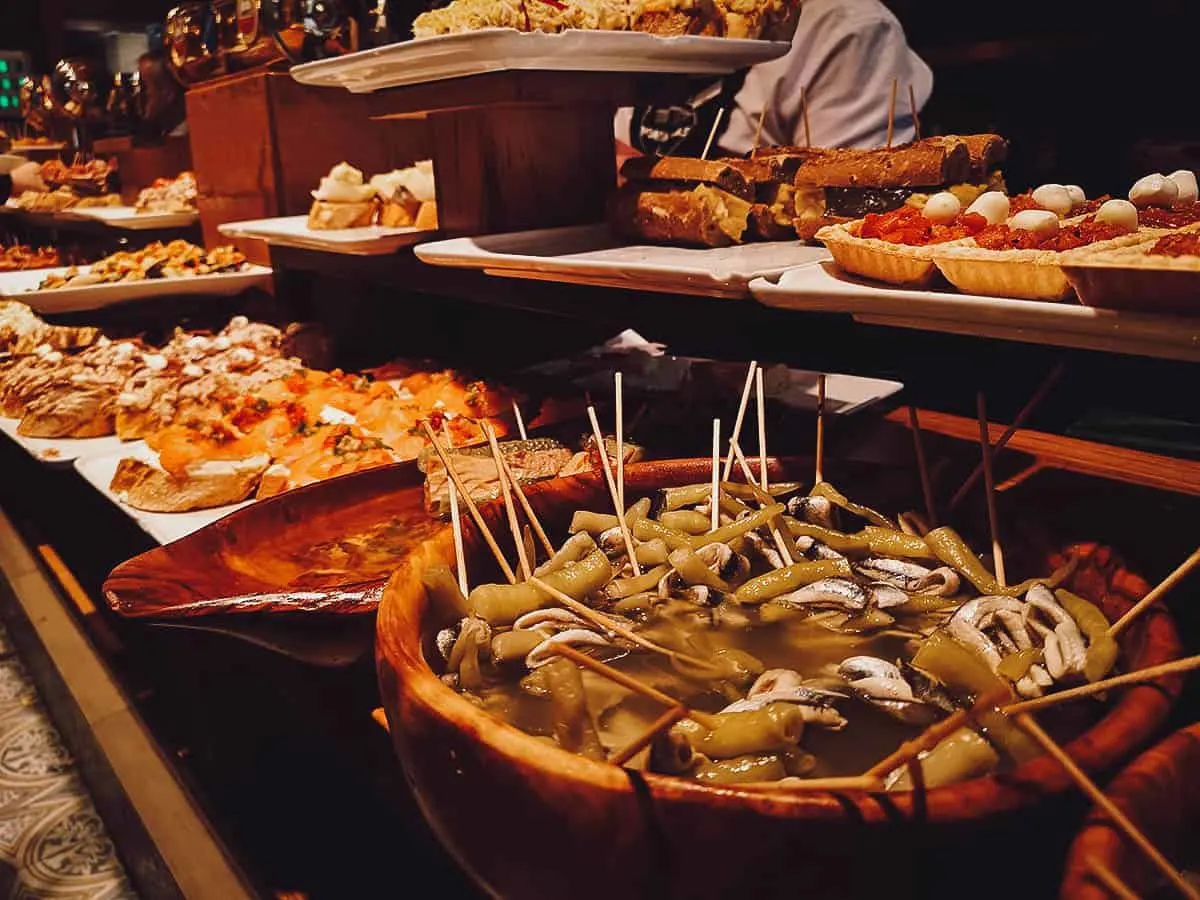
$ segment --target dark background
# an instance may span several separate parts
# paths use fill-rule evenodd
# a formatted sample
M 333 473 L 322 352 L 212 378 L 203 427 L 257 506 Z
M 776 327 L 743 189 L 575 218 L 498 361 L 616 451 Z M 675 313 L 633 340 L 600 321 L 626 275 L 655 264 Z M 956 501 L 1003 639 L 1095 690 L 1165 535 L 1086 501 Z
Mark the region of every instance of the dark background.
M 989 129 L 1006 135 L 1012 141 L 1012 157 L 1006 169 L 1011 186 L 1021 188 L 1049 180 L 1081 184 L 1090 193 L 1122 193 L 1133 180 L 1150 171 L 1200 166 L 1200 120 L 1192 111 L 1186 88 L 1193 83 L 1194 63 L 1190 46 L 1200 24 L 1200 5 L 1186 0 L 1147 0 L 1134 4 L 1097 3 L 1092 0 L 1011 0 L 1001 4 L 967 3 L 956 0 L 884 0 L 902 21 L 911 43 L 935 71 L 935 93 L 922 116 L 926 131 L 970 133 Z M 72 20 L 104 21 L 128 28 L 160 21 L 173 3 L 168 0 L 4 0 L 0 5 L 0 42 L 33 53 L 36 70 L 44 70 L 62 55 L 88 52 L 87 37 L 63 27 Z M 389 20 L 400 34 L 432 0 L 389 0 Z

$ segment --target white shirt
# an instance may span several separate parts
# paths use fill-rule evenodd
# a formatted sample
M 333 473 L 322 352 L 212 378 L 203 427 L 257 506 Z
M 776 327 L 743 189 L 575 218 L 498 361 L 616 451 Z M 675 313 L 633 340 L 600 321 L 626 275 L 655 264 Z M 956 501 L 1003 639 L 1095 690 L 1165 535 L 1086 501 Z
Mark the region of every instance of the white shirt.
M 893 142 L 899 144 L 914 138 L 908 90 L 911 84 L 919 111 L 929 99 L 934 79 L 928 65 L 909 47 L 900 21 L 878 0 L 802 0 L 801 13 L 790 51 L 781 58 L 751 67 L 728 115 L 728 125 L 717 145 L 727 155 L 745 155 L 752 149 L 760 112 L 765 112 L 759 147 L 806 145 L 800 90 L 803 85 L 807 95 L 812 146 L 872 148 L 886 144 L 888 112 L 893 78 L 898 82 Z M 629 141 L 630 110 L 619 111 L 615 129 L 620 140 Z
M 888 112 L 893 78 L 898 82 L 893 143 L 902 143 L 914 137 L 907 87 L 911 84 L 919 110 L 927 102 L 933 87 L 932 71 L 909 46 L 899 20 L 878 0 L 804 0 L 791 50 L 783 57 L 751 68 L 729 114 L 730 124 L 718 142 L 723 151 L 737 156 L 751 151 L 760 112 L 766 108 L 759 147 L 806 145 L 800 95 L 801 85 L 807 92 L 812 147 L 877 147 L 886 144 Z

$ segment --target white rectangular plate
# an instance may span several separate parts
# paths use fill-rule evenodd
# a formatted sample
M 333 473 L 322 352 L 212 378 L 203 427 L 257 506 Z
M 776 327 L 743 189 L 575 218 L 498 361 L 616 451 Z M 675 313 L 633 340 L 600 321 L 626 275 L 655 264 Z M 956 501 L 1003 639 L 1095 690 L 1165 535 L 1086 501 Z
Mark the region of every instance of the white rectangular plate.
M 294 67 L 290 72 L 299 83 L 320 86 L 339 86 L 356 93 L 367 93 L 383 89 L 506 70 L 631 72 L 722 75 L 782 56 L 790 47 L 789 43 L 696 36 L 665 37 L 638 32 L 573 30 L 559 33 L 527 32 L 496 28 L 411 40 Z
M 121 501 L 109 488 L 121 459 L 128 457 L 147 459 L 152 458 L 152 451 L 141 441 L 128 443 L 123 449 L 103 455 L 80 458 L 75 461 L 74 467 L 85 480 L 138 524 L 144 531 L 161 544 L 166 544 L 192 533 L 216 521 L 231 512 L 253 501 L 182 513 L 153 513 L 137 510 Z
M 226 237 L 245 237 L 261 239 L 272 245 L 354 255 L 388 255 L 434 234 L 430 231 L 409 227 L 393 227 L 373 226 L 347 229 L 315 230 L 307 227 L 307 215 L 301 215 L 221 224 L 217 230 Z
M 170 279 L 165 278 L 43 290 L 37 290 L 38 285 L 51 273 L 65 272 L 66 268 L 33 270 L 0 274 L 0 297 L 19 300 L 40 313 L 50 314 L 99 308 L 130 301 L 166 296 L 203 295 L 230 296 L 252 287 L 270 284 L 272 268 L 250 264 L 244 271 Z
M 179 213 L 138 213 L 134 206 L 118 206 L 116 207 L 100 207 L 64 210 L 55 217 L 71 220 L 96 220 L 117 228 L 129 230 L 144 230 L 189 227 L 199 220 L 198 212 L 194 211 Z
M 829 262 L 786 271 L 775 284 L 764 278 L 751 282 L 750 291 L 763 304 L 784 309 L 850 313 L 858 320 L 867 323 L 1189 361 L 1200 362 L 1200 320 L 1085 307 L 1072 302 L 1057 303 L 967 295 L 944 291 L 924 291 L 878 285 L 841 273 Z
M 827 250 L 795 241 L 754 243 L 722 248 L 699 249 L 646 245 L 626 246 L 612 236 L 607 225 L 599 224 L 439 241 L 421 245 L 414 250 L 419 259 L 430 264 L 482 270 L 492 275 L 634 289 L 738 297 L 749 296 L 749 282 L 755 278 L 777 276 L 791 268 L 830 258 Z
M 124 442 L 114 435 L 94 438 L 32 438 L 17 434 L 20 419 L 0 418 L 0 430 L 35 458 L 48 464 L 69 464 L 77 459 L 114 452 L 132 442 Z

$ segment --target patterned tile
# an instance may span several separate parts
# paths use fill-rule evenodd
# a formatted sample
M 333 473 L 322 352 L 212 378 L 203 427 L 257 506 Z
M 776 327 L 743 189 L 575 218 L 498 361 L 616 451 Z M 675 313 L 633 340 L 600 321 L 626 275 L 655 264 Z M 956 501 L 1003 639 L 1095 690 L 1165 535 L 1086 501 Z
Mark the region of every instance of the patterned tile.
M 14 656 L 6 633 L 0 627 L 0 900 L 137 900 L 105 828 L 75 770 L 71 756 L 38 699 L 37 692 L 20 661 Z

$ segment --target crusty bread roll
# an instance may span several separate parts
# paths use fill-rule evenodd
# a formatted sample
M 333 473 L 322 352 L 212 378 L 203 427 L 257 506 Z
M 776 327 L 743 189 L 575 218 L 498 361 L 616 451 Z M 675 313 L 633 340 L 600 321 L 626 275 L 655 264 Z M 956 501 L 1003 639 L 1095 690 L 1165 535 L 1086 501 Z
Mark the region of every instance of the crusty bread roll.
M 707 247 L 721 247 L 740 242 L 747 231 L 752 205 L 747 201 L 709 185 L 701 185 L 689 191 L 646 191 L 634 183 L 619 190 L 611 211 L 611 224 L 617 234 L 629 240 Z
M 215 507 L 242 501 L 249 496 L 270 463 L 269 455 L 260 454 L 240 460 L 208 461 L 193 467 L 185 477 L 176 476 L 141 459 L 127 458 L 120 460 L 109 488 L 124 502 L 137 509 L 150 512 L 182 512 Z
M 1003 163 L 1007 157 L 1008 145 L 1006 140 L 998 134 L 985 133 L 981 134 L 958 136 L 967 146 L 971 162 L 971 182 L 982 184 L 987 183 L 990 177 Z
M 436 201 L 424 201 L 421 204 L 414 221 L 414 226 L 419 229 L 424 230 L 437 230 L 439 226 L 437 206 Z
M 369 226 L 374 222 L 376 206 L 375 200 L 354 203 L 332 202 L 314 200 L 309 213 L 307 225 L 312 230 L 336 230 Z
M 956 138 L 930 138 L 916 143 L 890 149 L 864 150 L 829 150 L 808 160 L 797 170 L 795 181 L 796 185 L 831 187 L 936 187 L 968 181 L 971 174 L 971 158 L 966 143 Z
M 621 175 L 628 182 L 645 182 L 652 186 L 693 187 L 699 184 L 707 184 L 747 200 L 753 200 L 755 196 L 754 184 L 737 168 L 744 161 L 710 161 L 689 157 L 663 157 L 639 156 L 628 159 L 621 168 Z

